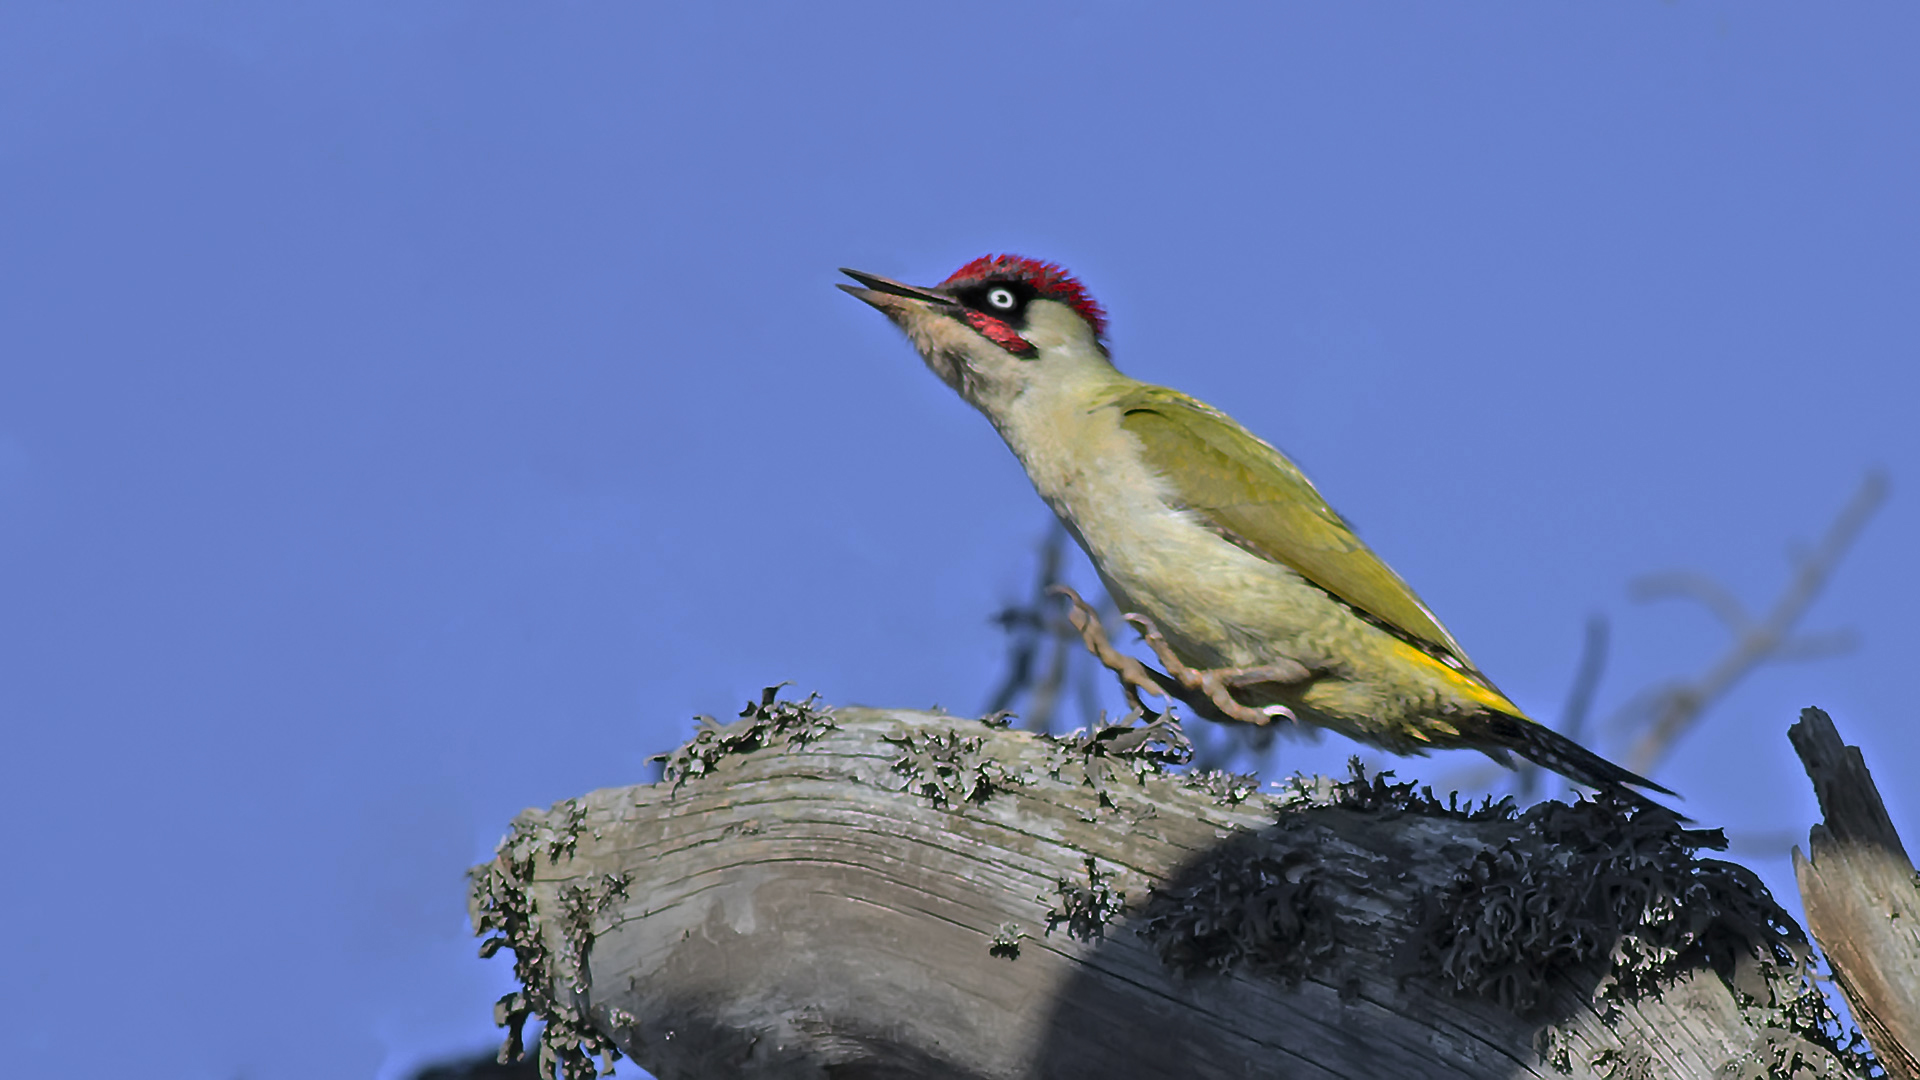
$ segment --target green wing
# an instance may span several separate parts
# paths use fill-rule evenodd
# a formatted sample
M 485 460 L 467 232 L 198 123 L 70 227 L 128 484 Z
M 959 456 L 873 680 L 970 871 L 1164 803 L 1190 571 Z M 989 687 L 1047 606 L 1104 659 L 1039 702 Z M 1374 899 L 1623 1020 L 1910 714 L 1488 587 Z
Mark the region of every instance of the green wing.
M 1165 387 L 1140 384 L 1123 389 L 1109 401 L 1122 411 L 1121 424 L 1143 444 L 1148 465 L 1173 483 L 1181 508 L 1200 514 L 1221 535 L 1252 553 L 1287 566 L 1373 620 L 1411 640 L 1444 653 L 1473 669 L 1462 648 L 1400 577 L 1365 546 L 1290 460 L 1227 416 L 1190 397 Z

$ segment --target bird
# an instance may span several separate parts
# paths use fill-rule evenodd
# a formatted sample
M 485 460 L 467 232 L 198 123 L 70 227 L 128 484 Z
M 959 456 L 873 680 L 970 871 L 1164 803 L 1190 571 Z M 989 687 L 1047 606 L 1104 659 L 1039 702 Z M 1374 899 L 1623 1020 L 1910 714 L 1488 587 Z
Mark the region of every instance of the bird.
M 1532 719 L 1486 676 L 1418 595 L 1368 547 L 1289 458 L 1223 412 L 1179 391 L 1131 378 L 1115 368 L 1107 343 L 1107 313 L 1076 277 L 1055 263 L 1004 253 L 973 259 L 935 286 L 922 287 L 842 268 L 855 283 L 838 286 L 881 312 L 903 332 L 930 370 L 992 424 L 1065 528 L 1089 558 L 1107 592 L 1168 670 L 1162 673 L 1106 645 L 1096 614 L 1075 596 L 1075 619 L 1093 652 L 1120 675 L 1135 706 L 1139 689 L 1179 699 L 1209 718 L 1322 727 L 1400 755 L 1469 747 L 1511 767 L 1515 755 L 1585 786 L 1648 804 L 1637 788 L 1673 794 Z

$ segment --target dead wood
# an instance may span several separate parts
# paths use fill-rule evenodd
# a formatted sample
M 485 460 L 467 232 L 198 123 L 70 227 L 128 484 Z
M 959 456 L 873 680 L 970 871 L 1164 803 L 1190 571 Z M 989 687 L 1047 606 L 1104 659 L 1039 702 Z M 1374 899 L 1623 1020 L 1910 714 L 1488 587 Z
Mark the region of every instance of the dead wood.
M 1900 1080 L 1920 1080 L 1920 883 L 1858 748 L 1844 745 L 1828 714 L 1810 707 L 1788 733 L 1816 790 L 1825 824 L 1812 826 L 1809 841 L 1811 859 L 1796 846 L 1792 855 L 1809 926 L 1826 957 L 1856 1019 L 1890 1077 Z
M 657 1077 L 1011 1078 L 1128 1077 L 1664 1077 L 1866 1076 L 1867 1061 L 1844 1041 L 1807 974 L 1802 934 L 1744 868 L 1697 856 L 1718 834 L 1682 829 L 1670 816 L 1608 803 L 1458 806 L 1381 777 L 1299 783 L 1290 792 L 1259 794 L 1250 778 L 1167 772 L 1180 755 L 1178 732 L 1163 725 L 1055 739 L 940 714 L 775 702 L 771 694 L 730 725 L 709 724 L 668 760 L 662 782 L 597 792 L 519 817 L 496 858 L 472 872 L 475 928 L 512 952 L 523 989 L 499 1008 L 516 1050 L 522 1023 L 541 1017 L 546 1066 L 585 1077 L 596 1055 L 628 1054 Z

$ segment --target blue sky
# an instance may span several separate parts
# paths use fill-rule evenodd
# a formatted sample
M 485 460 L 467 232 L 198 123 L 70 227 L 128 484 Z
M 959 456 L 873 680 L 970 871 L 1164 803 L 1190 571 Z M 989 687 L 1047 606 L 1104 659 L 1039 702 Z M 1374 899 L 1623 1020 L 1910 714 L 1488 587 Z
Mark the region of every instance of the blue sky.
M 1910 844 L 1920 841 L 1920 743 L 1910 735 L 1914 627 L 1920 268 L 1920 7 L 1712 3 L 1581 5 L 711 5 L 428 3 L 307 5 L 10 3 L 0 10 L 0 719 L 9 749 L 9 974 L 0 991 L 23 1075 L 136 1061 L 142 1077 L 396 1077 L 418 1062 L 487 1045 L 507 964 L 473 959 L 461 882 L 520 808 L 648 777 L 647 757 L 779 679 L 839 702 L 978 709 L 1004 653 L 990 612 L 1021 594 L 1048 515 L 990 429 L 934 379 L 881 317 L 831 288 L 838 265 L 928 282 L 986 251 L 1062 261 L 1108 306 L 1121 369 L 1201 395 L 1289 451 L 1518 701 L 1550 717 L 1564 696 L 1589 612 L 1615 619 L 1601 714 L 1656 679 L 1700 671 L 1724 640 L 1697 608 L 1627 603 L 1626 581 L 1668 567 L 1709 571 L 1757 606 L 1786 580 L 1786 544 L 1815 538 L 1870 466 L 1888 470 L 1894 492 L 1808 620 L 1810 629 L 1853 627 L 1863 644 L 1846 658 L 1765 669 L 1740 687 L 1658 773 L 1699 820 L 1755 837 L 1803 834 L 1815 811 L 1782 732 L 1803 704 L 1824 704 L 1881 775 Z M 1348 748 L 1284 746 L 1282 764 L 1325 767 Z M 1470 761 L 1400 762 L 1401 773 L 1444 780 Z M 1748 858 L 1787 888 L 1780 857 Z

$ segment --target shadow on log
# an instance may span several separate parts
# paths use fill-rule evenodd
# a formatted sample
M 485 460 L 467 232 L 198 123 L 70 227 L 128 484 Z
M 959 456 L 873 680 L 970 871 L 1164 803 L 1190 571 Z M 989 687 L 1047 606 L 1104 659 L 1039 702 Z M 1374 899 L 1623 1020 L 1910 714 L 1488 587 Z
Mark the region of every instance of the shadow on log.
M 1279 796 L 1259 794 L 1249 778 L 1167 772 L 1180 753 L 1178 729 L 1153 724 L 1058 740 L 940 714 L 778 703 L 771 694 L 729 726 L 710 723 L 667 761 L 662 783 L 605 791 L 519 816 L 495 859 L 473 870 L 471 905 L 485 954 L 510 947 L 523 989 L 499 1007 L 513 1053 L 528 1018 L 541 1017 L 543 1068 L 582 1078 L 617 1051 L 661 1077 L 1004 1078 L 1137 1077 L 1670 1077 L 1867 1076 L 1870 1063 L 1841 1032 L 1808 974 L 1804 936 L 1743 867 L 1695 857 L 1718 833 L 1684 830 L 1668 815 L 1606 803 L 1457 806 L 1382 778 L 1303 782 Z

